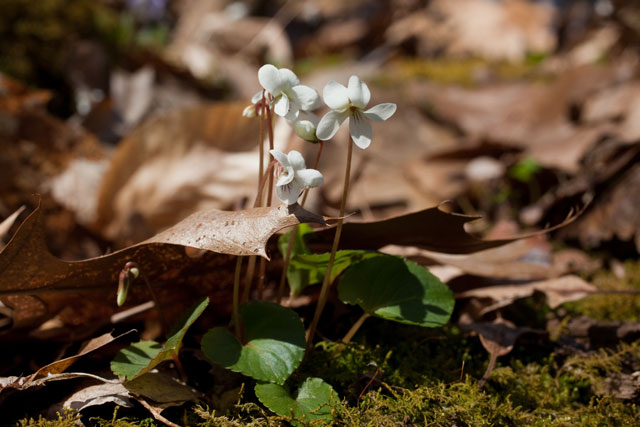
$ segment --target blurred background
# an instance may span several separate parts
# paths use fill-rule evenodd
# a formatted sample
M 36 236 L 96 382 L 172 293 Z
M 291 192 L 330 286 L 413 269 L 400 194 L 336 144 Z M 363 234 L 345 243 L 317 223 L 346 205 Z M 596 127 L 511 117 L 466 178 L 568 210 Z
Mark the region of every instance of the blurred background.
M 348 210 L 365 219 L 380 218 L 452 201 L 454 211 L 485 217 L 472 227 L 493 238 L 562 221 L 570 208 L 592 202 L 580 218 L 561 232 L 562 237 L 590 250 L 608 245 L 623 257 L 635 255 L 640 240 L 638 142 L 640 131 L 639 63 L 640 5 L 624 1 L 430 0 L 303 0 L 298 1 L 150 0 L 3 0 L 0 18 L 0 216 L 7 217 L 22 205 L 35 206 L 34 193 L 41 194 L 52 252 L 67 259 L 86 258 L 145 239 L 196 210 L 207 208 L 235 209 L 252 205 L 257 183 L 257 119 L 246 119 L 239 113 L 259 87 L 256 70 L 265 62 L 293 69 L 304 83 L 320 91 L 331 78 L 344 84 L 355 73 L 372 88 L 372 103 L 395 102 L 399 110 L 390 121 L 375 125 L 372 147 L 356 151 L 353 185 Z M 335 216 L 341 191 L 346 132 L 345 128 L 326 148 L 319 166 L 327 185 L 311 194 L 308 209 Z M 276 124 L 276 146 L 302 150 L 310 165 L 318 148 L 297 139 L 284 124 Z

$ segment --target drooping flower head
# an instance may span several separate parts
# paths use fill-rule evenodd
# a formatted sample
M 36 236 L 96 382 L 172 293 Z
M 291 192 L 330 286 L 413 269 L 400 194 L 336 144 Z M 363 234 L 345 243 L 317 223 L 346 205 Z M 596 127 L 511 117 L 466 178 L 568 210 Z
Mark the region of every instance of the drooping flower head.
M 301 84 L 298 78 L 291 70 L 284 68 L 279 69 L 269 63 L 259 68 L 258 79 L 262 87 L 270 94 L 273 99 L 275 113 L 290 120 L 294 120 L 297 118 L 299 111 L 309 111 L 318 107 L 319 101 L 319 96 L 316 90 L 310 87 Z
M 369 120 L 378 122 L 386 120 L 396 112 L 396 105 L 392 103 L 383 103 L 364 111 L 370 100 L 371 94 L 367 85 L 354 75 L 349 78 L 348 88 L 334 81 L 329 81 L 323 90 L 324 101 L 332 110 L 321 119 L 317 128 L 317 137 L 321 140 L 328 140 L 334 136 L 345 119 L 349 118 L 349 127 L 351 138 L 358 147 L 365 149 L 371 144 L 372 130 Z
M 277 150 L 270 150 L 271 155 L 279 162 L 278 178 L 276 185 L 276 194 L 279 199 L 289 205 L 295 204 L 304 188 L 319 187 L 323 182 L 323 177 L 321 173 L 314 169 L 307 169 L 305 161 L 303 157 L 298 151 L 292 150 L 287 155 Z

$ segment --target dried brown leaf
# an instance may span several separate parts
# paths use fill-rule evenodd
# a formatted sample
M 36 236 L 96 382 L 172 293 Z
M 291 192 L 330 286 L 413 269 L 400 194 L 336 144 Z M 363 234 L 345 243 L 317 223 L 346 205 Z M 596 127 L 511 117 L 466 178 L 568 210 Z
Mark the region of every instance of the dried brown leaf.
M 482 240 L 467 233 L 464 228 L 465 224 L 480 217 L 444 212 L 442 204 L 439 206 L 379 221 L 355 222 L 344 223 L 340 245 L 341 249 L 378 249 L 387 245 L 413 246 L 432 251 L 453 254 L 467 254 L 501 246 L 514 241 L 541 234 L 563 227 L 572 222 L 581 214 L 581 210 L 571 214 L 561 223 L 543 230 L 506 239 L 492 240 Z M 334 231 L 331 227 L 316 233 L 322 241 L 322 246 L 328 246 L 333 238 Z
M 107 403 L 112 403 L 122 407 L 132 407 L 133 405 L 129 391 L 122 384 L 116 383 L 103 383 L 86 387 L 79 390 L 67 397 L 61 402 L 50 408 L 49 413 L 59 412 L 65 408 L 69 408 L 79 412 L 86 408 L 93 406 L 100 406 Z
M 567 302 L 575 301 L 583 298 L 591 293 L 595 292 L 596 288 L 579 277 L 574 275 L 561 276 L 562 277 L 522 284 L 513 284 L 492 286 L 473 289 L 457 294 L 455 298 L 487 298 L 493 301 L 493 303 L 481 311 L 481 315 L 508 305 L 519 299 L 528 297 L 534 294 L 534 292 L 543 292 L 546 296 L 549 307 L 555 308 Z
M 553 277 L 562 271 L 556 269 L 555 265 L 535 263 L 527 260 L 525 255 L 539 248 L 537 244 L 530 239 L 522 239 L 497 248 L 489 249 L 469 254 L 447 254 L 411 247 L 390 246 L 380 249 L 384 252 L 411 258 L 415 261 L 425 263 L 429 261 L 458 268 L 462 272 L 478 276 L 505 279 L 527 280 Z
M 473 323 L 461 326 L 465 329 L 472 330 L 478 333 L 482 344 L 490 355 L 490 362 L 482 378 L 478 383 L 478 387 L 481 389 L 488 379 L 495 366 L 497 357 L 503 356 L 511 352 L 518 337 L 525 333 L 534 332 L 532 329 L 516 327 L 513 323 L 501 317 L 498 317 L 492 322 Z
M 37 379 L 49 376 L 55 374 L 59 374 L 67 370 L 75 362 L 87 354 L 99 349 L 124 336 L 129 334 L 135 331 L 131 330 L 123 334 L 113 337 L 110 332 L 91 340 L 75 355 L 56 361 L 41 368 L 29 377 L 29 381 L 33 381 Z
M 160 282 L 176 286 L 183 271 L 202 261 L 187 258 L 184 247 L 189 246 L 216 252 L 220 263 L 228 263 L 230 255 L 260 255 L 268 258 L 264 247 L 268 239 L 277 231 L 304 222 L 324 223 L 324 219 L 303 209 L 298 205 L 251 209 L 237 212 L 211 211 L 197 213 L 155 237 L 141 243 L 101 257 L 73 262 L 63 261 L 51 255 L 46 246 L 40 210 L 34 211 L 24 222 L 0 255 L 0 295 L 5 303 L 13 308 L 16 316 L 23 318 L 22 327 L 38 324 L 43 318 L 64 310 L 70 310 L 82 319 L 108 319 L 116 307 L 101 294 L 109 293 L 115 294 L 119 272 L 128 261 L 135 260 L 153 283 Z M 34 300 L 40 303 L 36 312 L 38 318 L 27 318 L 31 313 Z M 171 301 L 171 291 L 164 297 Z M 96 292 L 92 299 L 85 294 Z M 30 310 L 25 314 L 20 311 Z

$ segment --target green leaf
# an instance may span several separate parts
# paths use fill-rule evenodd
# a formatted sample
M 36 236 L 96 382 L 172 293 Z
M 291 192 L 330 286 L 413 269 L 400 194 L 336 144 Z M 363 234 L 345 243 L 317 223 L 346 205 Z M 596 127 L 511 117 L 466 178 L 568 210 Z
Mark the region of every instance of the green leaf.
M 154 341 L 140 341 L 120 350 L 110 365 L 112 372 L 119 376 L 122 376 L 128 379 L 133 379 L 144 369 L 149 365 L 150 361 L 154 359 L 162 350 L 162 346 L 158 343 Z
M 305 332 L 301 320 L 294 311 L 274 303 L 255 301 L 242 306 L 240 310 L 247 341 L 245 346 L 225 328 L 214 328 L 205 334 L 201 343 L 202 350 L 209 359 L 220 366 L 251 377 L 258 380 L 283 384 L 286 380 L 302 361 L 305 349 Z
M 178 351 L 184 337 L 188 329 L 201 315 L 209 304 L 209 298 L 207 297 L 192 306 L 182 314 L 174 324 L 168 335 L 169 337 L 164 346 L 165 351 L 173 350 L 177 354 Z
M 143 341 L 133 344 L 119 352 L 111 363 L 111 368 L 114 373 L 120 376 L 124 376 L 127 380 L 131 380 L 140 376 L 148 372 L 164 361 L 172 359 L 177 356 L 183 339 L 189 327 L 193 324 L 206 308 L 209 303 L 209 298 L 205 298 L 184 312 L 174 324 L 169 334 L 169 338 L 163 346 L 153 341 Z
M 339 299 L 348 304 L 357 304 L 369 314 L 390 320 L 427 327 L 436 327 L 444 325 L 449 319 L 454 307 L 454 299 L 453 294 L 449 288 L 425 268 L 413 262 L 390 255 L 384 255 L 371 259 L 365 260 L 353 266 L 345 272 L 338 287 Z
M 306 238 L 313 235 L 314 232 L 310 225 L 303 223 L 298 225 L 297 229 L 295 231 L 296 235 L 295 236 L 291 256 L 299 254 L 310 254 L 311 252 L 306 243 Z M 289 231 L 280 236 L 278 240 L 278 247 L 283 257 L 286 256 L 291 235 L 294 231 Z
M 309 284 L 309 271 L 298 269 L 290 262 L 287 269 L 287 278 L 290 288 L 291 295 L 299 295 L 302 289 Z M 293 246 L 291 250 L 290 259 L 294 259 L 297 255 L 306 254 L 312 254 L 307 246 L 306 241 L 306 237 L 314 234 L 313 229 L 307 224 L 300 224 L 295 231 L 295 236 L 293 242 Z M 278 247 L 284 259 L 287 253 L 291 237 L 294 231 L 289 231 L 278 238 Z
M 289 270 L 293 269 L 298 274 L 288 278 L 292 295 L 299 295 L 304 288 L 310 285 L 321 283 L 327 270 L 330 256 L 330 252 L 320 254 L 302 254 L 294 256 L 290 261 Z M 383 255 L 377 252 L 358 250 L 341 250 L 336 252 L 335 258 L 331 273 L 331 279 L 332 281 L 346 269 L 352 265 L 367 259 Z
M 332 408 L 338 401 L 337 394 L 330 385 L 326 383 L 320 378 L 308 378 L 300 387 L 295 399 L 291 397 L 288 391 L 285 387 L 275 384 L 257 384 L 254 390 L 257 397 L 265 406 L 280 416 L 289 416 L 295 419 L 291 423 L 296 426 L 302 426 L 307 425 L 311 422 L 319 420 L 325 420 L 329 423 L 332 419 Z

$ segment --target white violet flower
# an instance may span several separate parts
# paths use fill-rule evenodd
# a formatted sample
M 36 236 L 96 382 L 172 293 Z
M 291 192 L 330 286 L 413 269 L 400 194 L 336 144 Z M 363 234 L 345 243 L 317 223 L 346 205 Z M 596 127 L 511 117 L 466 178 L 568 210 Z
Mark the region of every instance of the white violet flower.
M 284 68 L 279 69 L 269 63 L 261 67 L 258 72 L 258 79 L 261 85 L 266 91 L 270 93 L 273 99 L 275 113 L 280 116 L 285 117 L 289 120 L 296 120 L 299 110 L 308 111 L 317 108 L 319 103 L 319 96 L 316 90 L 308 86 L 301 85 L 299 79 L 291 70 Z
M 367 85 L 354 75 L 349 78 L 348 88 L 334 81 L 329 81 L 323 90 L 324 101 L 332 110 L 321 119 L 317 128 L 317 137 L 321 140 L 328 140 L 334 136 L 345 119 L 349 118 L 349 128 L 351 137 L 356 145 L 364 150 L 371 144 L 372 130 L 369 120 L 378 122 L 386 120 L 396 112 L 396 105 L 392 103 L 383 103 L 364 111 L 370 100 L 371 94 Z
M 279 199 L 289 205 L 295 204 L 304 188 L 319 187 L 323 182 L 323 177 L 321 173 L 314 169 L 307 169 L 304 158 L 298 151 L 292 150 L 287 155 L 277 150 L 270 150 L 271 155 L 277 160 L 280 165 L 280 170 L 276 185 L 276 194 Z

